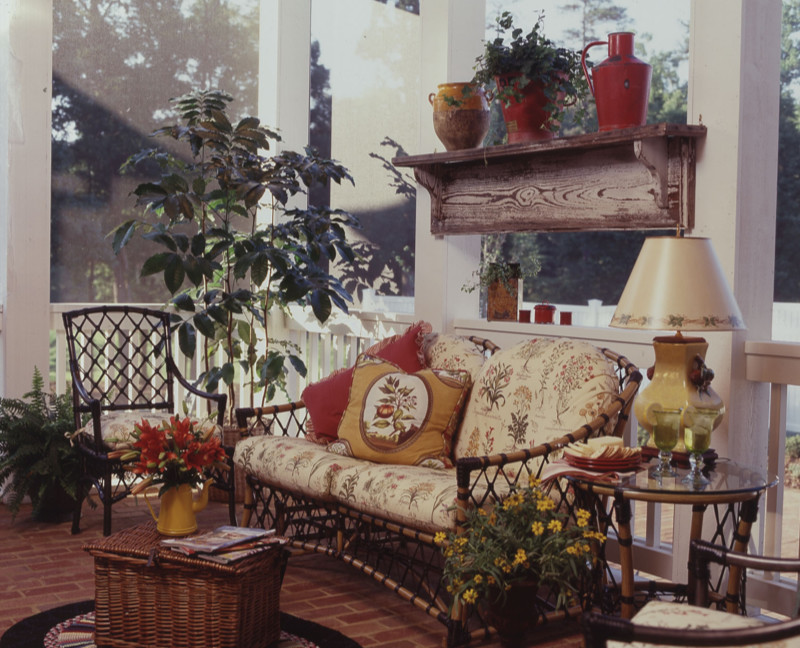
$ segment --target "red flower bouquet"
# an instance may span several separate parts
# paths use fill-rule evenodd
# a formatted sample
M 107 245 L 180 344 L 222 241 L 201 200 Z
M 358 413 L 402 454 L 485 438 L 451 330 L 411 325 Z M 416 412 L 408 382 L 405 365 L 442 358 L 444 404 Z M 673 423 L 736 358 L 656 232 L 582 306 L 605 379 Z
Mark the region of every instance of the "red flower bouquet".
M 131 462 L 129 470 L 139 475 L 148 476 L 131 491 L 140 492 L 152 484 L 162 484 L 159 495 L 163 494 L 167 489 L 185 484 L 195 487 L 200 485 L 205 481 L 204 472 L 207 468 L 216 467 L 222 469 L 228 469 L 225 460 L 227 456 L 218 436 L 214 436 L 215 426 L 209 426 L 205 429 L 201 428 L 195 420 L 173 416 L 168 421 L 164 421 L 156 428 L 145 418 L 135 426 L 133 448 L 121 457 L 122 461 Z

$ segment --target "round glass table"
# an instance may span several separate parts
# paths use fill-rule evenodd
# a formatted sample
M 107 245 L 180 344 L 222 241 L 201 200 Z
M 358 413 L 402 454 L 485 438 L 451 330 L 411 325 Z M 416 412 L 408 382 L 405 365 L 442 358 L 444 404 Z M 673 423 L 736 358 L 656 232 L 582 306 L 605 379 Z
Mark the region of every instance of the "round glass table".
M 634 613 L 634 576 L 631 523 L 631 501 L 652 502 L 693 506 L 689 541 L 701 537 L 705 510 L 710 505 L 740 505 L 733 537 L 733 550 L 746 552 L 752 525 L 756 518 L 760 494 L 777 483 L 777 479 L 767 479 L 763 472 L 742 465 L 727 459 L 718 459 L 702 471 L 711 483 L 701 486 L 686 485 L 682 481 L 689 471 L 678 467 L 676 476 L 658 479 L 651 478 L 648 463 L 636 472 L 622 474 L 616 482 L 603 481 L 604 476 L 587 474 L 565 476 L 578 489 L 595 496 L 595 506 L 602 506 L 606 498 L 612 497 L 619 547 L 621 579 L 620 588 L 621 615 L 630 619 Z M 738 591 L 731 586 L 740 578 L 739 569 L 732 567 L 729 576 L 729 593 Z M 724 535 L 724 520 L 717 516 L 718 523 L 714 538 Z M 739 602 L 732 595 L 726 602 L 730 611 L 736 611 Z M 692 593 L 692 574 L 687 592 Z

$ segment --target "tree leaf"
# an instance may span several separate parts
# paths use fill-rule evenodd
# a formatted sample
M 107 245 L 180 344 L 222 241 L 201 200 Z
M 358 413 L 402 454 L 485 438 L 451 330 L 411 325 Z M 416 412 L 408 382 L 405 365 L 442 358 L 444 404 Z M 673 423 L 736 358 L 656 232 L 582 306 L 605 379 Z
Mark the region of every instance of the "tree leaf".
M 172 254 L 167 262 L 164 272 L 164 277 L 165 283 L 169 291 L 174 294 L 181 289 L 185 276 L 184 268 L 179 255 Z
M 323 323 L 330 317 L 332 310 L 332 306 L 330 298 L 323 290 L 314 290 L 311 294 L 310 300 L 313 312 L 319 321 Z
M 135 232 L 137 226 L 135 220 L 128 220 L 123 223 L 113 230 L 112 248 L 115 254 L 119 254 L 122 249 L 130 240 Z
M 196 345 L 196 333 L 194 328 L 188 319 L 178 328 L 178 336 L 179 346 L 183 354 L 190 358 L 194 356 Z
M 203 336 L 214 339 L 215 333 L 215 329 L 213 321 L 207 314 L 201 312 L 196 314 L 193 318 L 193 322 L 197 329 Z
M 185 311 L 194 312 L 195 310 L 195 303 L 189 294 L 184 292 L 174 297 L 171 302 L 177 309 Z
M 164 271 L 170 259 L 176 256 L 175 254 L 168 252 L 163 252 L 154 255 L 147 259 L 143 265 L 140 275 L 143 277 L 152 275 Z

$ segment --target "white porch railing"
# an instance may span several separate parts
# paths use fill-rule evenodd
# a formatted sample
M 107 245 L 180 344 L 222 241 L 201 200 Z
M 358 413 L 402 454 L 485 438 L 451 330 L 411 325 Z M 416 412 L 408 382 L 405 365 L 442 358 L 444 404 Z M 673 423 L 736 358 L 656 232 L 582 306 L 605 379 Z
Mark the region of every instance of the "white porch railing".
M 798 552 L 798 524 L 785 524 L 792 510 L 785 513 L 783 480 L 785 441 L 788 420 L 800 421 L 800 405 L 788 395 L 800 391 L 789 385 L 800 385 L 800 343 L 782 342 L 747 342 L 745 349 L 747 360 L 747 380 L 771 384 L 768 471 L 779 478 L 779 486 L 767 492 L 751 543 L 755 550 L 775 555 L 781 553 L 781 547 L 793 547 L 793 556 Z M 402 331 L 415 320 L 414 315 L 356 312 L 347 315 L 337 314 L 322 328 L 311 315 L 295 308 L 291 317 L 280 316 L 270 322 L 272 336 L 295 343 L 308 368 L 307 376 L 292 375 L 289 382 L 287 399 L 297 399 L 307 383 L 318 380 L 336 369 L 352 365 L 359 352 L 375 341 Z M 475 320 L 455 322 L 455 332 L 487 337 L 504 347 L 526 335 L 557 334 L 586 340 L 600 346 L 608 346 L 634 359 L 650 348 L 650 335 L 631 341 L 631 333 L 605 328 L 591 328 L 579 324 L 588 323 L 604 325 L 614 308 L 593 304 L 585 307 L 562 307 L 573 312 L 574 327 L 520 329 L 519 325 Z M 647 565 L 647 573 L 672 580 L 685 570 L 685 556 L 680 541 L 673 546 L 673 538 L 685 536 L 688 531 L 688 513 L 655 504 L 640 504 L 635 510 L 635 565 Z M 748 602 L 788 614 L 794 598 L 788 593 L 796 587 L 795 581 L 763 579 L 754 574 L 748 582 Z M 60 394 L 66 390 L 66 343 L 60 313 L 80 305 L 59 303 L 51 308 L 51 328 L 55 336 L 55 387 Z M 800 323 L 800 305 L 786 305 L 786 309 L 776 308 L 776 333 L 788 337 L 800 329 L 791 323 L 795 317 Z M 184 359 L 175 340 L 173 353 L 186 377 L 193 381 L 198 374 L 199 359 Z M 238 404 L 250 404 L 250 394 L 245 384 L 237 388 Z M 613 559 L 615 548 L 610 542 L 609 554 Z

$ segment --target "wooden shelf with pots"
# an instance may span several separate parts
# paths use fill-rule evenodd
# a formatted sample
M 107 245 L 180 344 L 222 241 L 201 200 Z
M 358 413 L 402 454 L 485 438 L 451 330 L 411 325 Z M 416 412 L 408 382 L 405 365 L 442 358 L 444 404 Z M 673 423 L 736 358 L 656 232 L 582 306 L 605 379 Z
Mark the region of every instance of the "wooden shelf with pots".
M 661 123 L 634 128 L 555 139 L 545 143 L 517 144 L 420 155 L 395 157 L 392 161 L 396 166 L 412 167 L 417 180 L 431 195 L 431 232 L 436 235 L 531 231 L 571 231 L 690 228 L 694 226 L 695 169 L 697 141 L 706 135 L 706 126 Z

